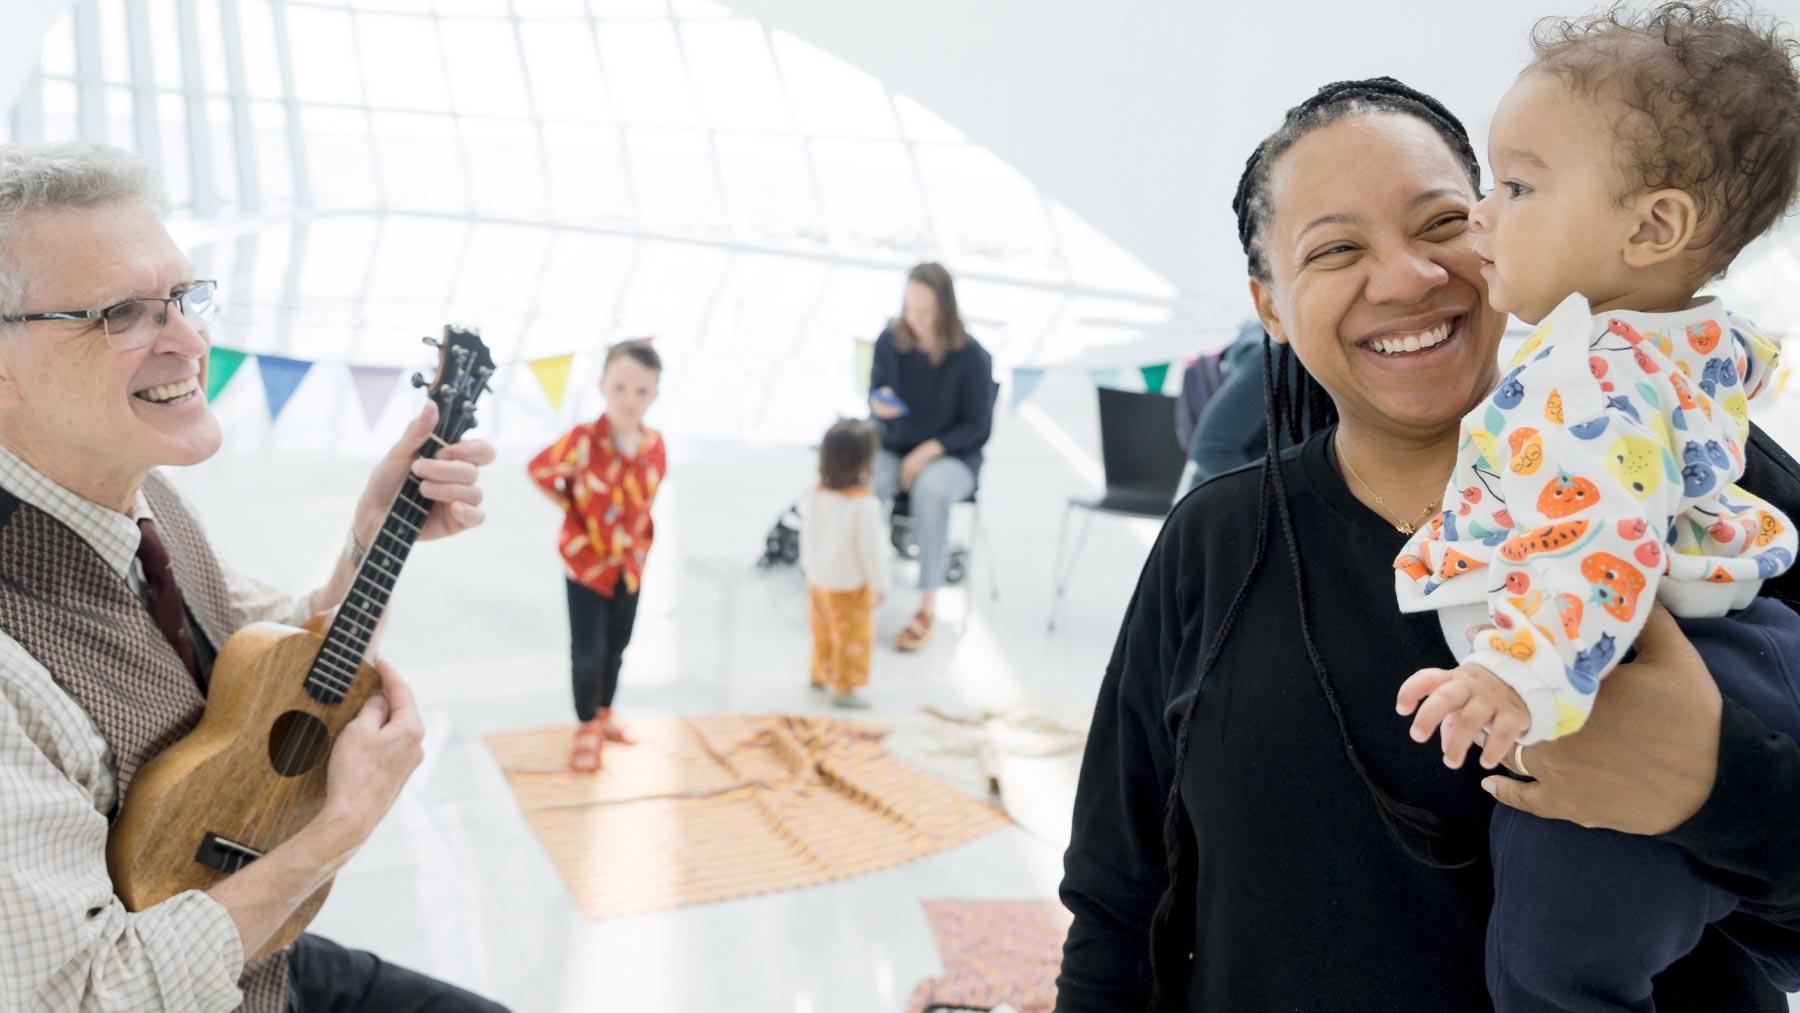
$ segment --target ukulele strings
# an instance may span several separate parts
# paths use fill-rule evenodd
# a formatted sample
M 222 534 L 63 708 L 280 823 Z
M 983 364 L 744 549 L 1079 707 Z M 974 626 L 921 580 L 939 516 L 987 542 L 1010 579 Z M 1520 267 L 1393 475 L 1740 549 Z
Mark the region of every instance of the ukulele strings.
M 295 804 L 302 794 L 300 783 L 317 769 L 318 765 L 299 775 L 287 776 L 280 773 L 311 752 L 319 736 L 312 723 L 297 731 L 291 724 L 279 750 L 282 762 L 275 772 L 277 779 L 273 791 L 268 791 L 268 774 L 262 775 L 267 794 L 261 814 L 252 813 L 254 828 L 246 828 L 246 843 L 260 851 L 268 851 L 270 841 L 277 843 L 287 838 L 282 832 Z M 369 559 L 365 560 L 363 571 L 373 566 L 393 583 L 398 578 L 398 564 L 393 574 L 388 574 L 377 565 L 374 555 L 377 551 L 396 559 L 396 564 L 404 563 L 405 553 L 396 558 L 378 546 L 383 533 L 399 541 L 397 536 L 387 530 L 388 523 L 397 517 L 417 531 L 423 524 L 430 509 L 406 496 L 407 488 L 404 484 L 382 526 L 371 543 Z M 461 401 L 453 411 L 454 422 L 448 431 L 459 434 L 463 429 L 463 414 L 470 405 L 468 401 Z M 439 446 L 448 446 L 434 435 L 422 449 L 418 457 L 433 457 Z M 331 679 L 332 688 L 342 694 L 347 694 L 358 673 L 353 671 L 341 688 Z M 403 506 L 419 513 L 416 519 L 402 516 L 400 512 Z M 332 628 L 345 621 L 341 605 L 339 615 Z M 328 764 L 328 755 L 320 759 L 320 765 Z M 356 667 L 359 673 L 362 661 L 359 657 Z M 352 591 L 359 581 L 353 576 Z M 369 629 L 368 636 L 372 639 L 374 631 Z M 411 545 L 403 542 L 408 552 Z M 392 587 L 383 590 L 391 594 Z M 329 741 L 330 732 L 324 734 Z M 260 837 L 263 843 L 255 843 Z
M 263 837 L 264 823 L 272 815 L 264 841 L 277 843 L 289 836 L 284 827 L 303 793 L 301 785 L 305 778 L 328 762 L 328 757 L 321 757 L 318 765 L 299 775 L 281 777 L 257 827 L 257 836 Z M 319 731 L 324 726 L 308 723 L 298 730 L 291 726 L 284 737 L 282 769 L 290 769 L 299 759 L 312 753 L 322 734 L 328 740 L 331 733 Z M 390 510 L 390 520 L 396 516 L 416 528 L 422 524 L 428 509 L 409 497 L 404 486 Z M 398 565 L 393 574 L 388 574 L 376 561 L 375 556 L 382 533 L 391 535 L 385 522 L 371 545 L 370 557 L 364 564 L 364 570 L 373 567 L 393 582 L 398 578 Z M 356 676 L 352 674 L 342 686 L 331 680 L 333 690 L 346 695 Z M 434 439 L 419 456 L 428 458 L 437 448 Z M 402 516 L 402 508 L 417 512 L 417 518 Z M 340 606 L 340 617 L 334 621 L 334 626 L 345 621 Z M 267 850 L 266 844 L 252 844 L 260 850 Z M 396 558 L 396 565 L 405 560 L 402 555 Z M 357 658 L 359 671 L 362 659 Z

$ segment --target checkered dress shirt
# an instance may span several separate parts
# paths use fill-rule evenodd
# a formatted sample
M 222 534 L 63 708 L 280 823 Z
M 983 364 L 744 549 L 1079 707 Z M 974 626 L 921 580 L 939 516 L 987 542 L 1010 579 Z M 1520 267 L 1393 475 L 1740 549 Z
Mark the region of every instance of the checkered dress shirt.
M 114 895 L 105 860 L 106 837 L 117 793 L 113 755 L 89 716 L 18 642 L 0 630 L 0 1010 L 166 1010 L 199 1013 L 234 1010 L 242 1000 L 237 984 L 244 962 L 239 936 L 227 911 L 204 893 L 192 890 L 134 914 Z M 0 487 L 72 529 L 143 596 L 144 583 L 137 557 L 140 518 L 150 514 L 142 494 L 133 517 L 110 510 L 66 490 L 0 446 Z M 227 570 L 232 605 L 257 618 L 294 623 L 305 614 L 302 602 Z

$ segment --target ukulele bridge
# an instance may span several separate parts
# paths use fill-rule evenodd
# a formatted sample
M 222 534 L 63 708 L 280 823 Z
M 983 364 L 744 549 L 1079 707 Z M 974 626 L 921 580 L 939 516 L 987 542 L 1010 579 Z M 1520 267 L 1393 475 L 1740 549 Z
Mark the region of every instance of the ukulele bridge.
M 227 873 L 235 872 L 256 859 L 263 856 L 264 852 L 255 848 L 221 836 L 213 832 L 207 832 L 195 856 L 196 862 Z

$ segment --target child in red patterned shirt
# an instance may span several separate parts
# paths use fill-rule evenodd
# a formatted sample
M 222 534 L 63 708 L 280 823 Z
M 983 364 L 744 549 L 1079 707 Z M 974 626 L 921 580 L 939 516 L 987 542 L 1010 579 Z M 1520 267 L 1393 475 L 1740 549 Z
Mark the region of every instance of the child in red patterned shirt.
M 572 771 L 591 772 L 601 768 L 601 750 L 606 740 L 628 745 L 633 741 L 613 719 L 612 706 L 624 651 L 632 633 L 643 566 L 654 535 L 651 506 L 667 468 L 662 435 L 642 425 L 643 416 L 657 395 L 662 362 L 647 340 L 621 342 L 608 348 L 600 382 L 607 408 L 599 420 L 578 425 L 532 459 L 527 469 L 534 483 L 565 511 L 557 542 L 564 563 L 571 638 L 572 682 L 578 725 L 569 761 Z

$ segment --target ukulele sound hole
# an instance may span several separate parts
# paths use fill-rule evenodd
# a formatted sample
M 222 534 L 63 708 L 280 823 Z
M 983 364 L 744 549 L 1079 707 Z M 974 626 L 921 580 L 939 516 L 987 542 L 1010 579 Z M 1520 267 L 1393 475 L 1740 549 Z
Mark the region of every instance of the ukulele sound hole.
M 329 754 L 330 736 L 325 724 L 317 718 L 300 711 L 289 711 L 279 717 L 273 725 L 269 741 L 269 752 L 272 765 L 279 775 L 290 777 L 299 776 L 312 769 Z

